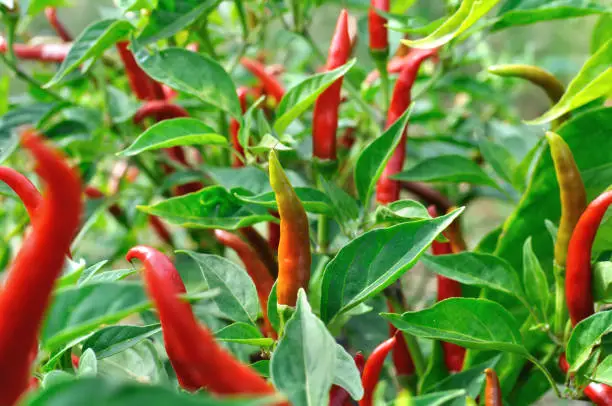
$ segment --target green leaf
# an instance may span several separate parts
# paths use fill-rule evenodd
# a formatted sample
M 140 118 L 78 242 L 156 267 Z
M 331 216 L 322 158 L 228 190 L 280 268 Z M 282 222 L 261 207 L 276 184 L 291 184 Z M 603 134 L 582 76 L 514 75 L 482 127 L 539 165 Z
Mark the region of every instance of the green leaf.
M 150 214 L 162 217 L 172 223 L 189 228 L 219 228 L 229 230 L 233 230 L 266 221 L 276 221 L 276 218 L 269 214 L 267 209 L 258 206 L 244 204 L 231 193 L 221 186 L 211 186 L 194 193 L 165 200 L 150 206 L 137 206 L 141 210 Z
M 567 360 L 570 365 L 570 371 L 576 371 L 588 361 L 595 347 L 598 347 L 601 343 L 603 335 L 604 336 L 612 331 L 612 311 L 603 311 L 594 314 L 578 323 L 574 328 L 567 344 L 566 351 Z
M 315 406 L 326 405 L 329 401 L 329 391 L 333 382 L 336 369 L 337 346 L 335 341 L 322 321 L 317 318 L 312 312 L 304 292 L 301 288 L 298 295 L 297 307 L 295 312 L 285 325 L 284 334 L 280 339 L 271 359 L 271 375 L 274 386 L 286 395 L 293 406 L 303 406 L 308 405 Z
M 83 351 L 90 349 L 95 352 L 97 359 L 102 359 L 114 355 L 131 347 L 161 331 L 159 324 L 151 324 L 153 325 L 141 326 L 119 325 L 106 327 L 96 332 L 83 342 L 82 347 Z
M 592 283 L 594 300 L 595 302 L 612 303 L 612 262 L 608 261 L 599 262 L 594 265 Z
M 612 13 L 608 13 L 600 16 L 593 30 L 591 42 L 591 54 L 595 53 L 609 38 L 612 38 Z
M 274 129 L 277 133 L 282 134 L 290 123 L 306 111 L 316 100 L 318 96 L 322 93 L 337 80 L 345 75 L 352 67 L 355 63 L 356 59 L 352 59 L 345 64 L 333 70 L 311 76 L 289 89 L 283 97 L 277 108 L 277 118 L 274 124 Z
M 527 351 L 523 345 L 518 323 L 507 310 L 497 303 L 484 299 L 462 298 L 452 298 L 437 303 L 428 309 L 412 312 L 407 312 L 401 315 L 383 312 L 382 316 L 392 323 L 398 329 L 418 337 L 433 339 L 454 343 L 467 348 L 487 350 L 505 351 L 527 356 Z
M 78 337 L 89 333 L 94 329 L 102 325 L 111 324 L 123 319 L 131 314 L 150 308 L 150 304 L 141 285 L 136 283 L 115 282 L 113 283 L 105 283 L 89 284 L 63 289 L 57 292 L 52 302 L 43 327 L 41 337 L 41 346 L 47 350 L 51 351 L 60 347 Z
M 59 83 L 70 73 L 89 59 L 99 57 L 107 49 L 119 41 L 125 39 L 134 28 L 127 20 L 108 19 L 95 22 L 88 26 L 75 40 L 67 55 L 54 76 L 45 86 L 47 88 L 55 85 Z
M 417 221 L 382 229 L 377 229 L 367 232 L 345 245 L 325 267 L 322 281 L 321 304 L 321 317 L 324 322 L 328 323 L 337 316 L 355 307 L 393 283 L 405 272 L 413 266 L 437 236 L 464 210 L 458 209 L 449 214 L 432 219 Z
M 263 337 L 261 332 L 258 328 L 251 324 L 238 322 L 227 326 L 215 332 L 215 338 L 217 341 L 228 342 L 264 347 L 271 347 L 274 343 L 274 339 Z
M 610 96 L 612 92 L 612 39 L 609 39 L 603 46 L 587 60 L 579 72 L 569 84 L 566 91 L 558 103 L 551 107 L 546 113 L 535 119 L 526 122 L 535 125 L 549 122 L 598 98 Z
M 239 189 L 243 189 L 247 190 L 253 194 L 257 195 L 272 191 L 269 181 L 267 173 L 260 168 L 253 166 L 238 168 L 216 167 L 205 167 L 204 169 L 209 176 L 218 184 L 229 190 Z M 295 187 L 304 187 L 309 186 L 301 176 L 302 175 L 287 169 L 286 173 L 291 183 Z
M 242 112 L 234 84 L 230 76 L 217 61 L 205 55 L 178 48 L 167 48 L 157 52 L 150 52 L 136 41 L 132 41 L 132 46 L 135 57 L 139 65 L 152 79 L 165 84 L 177 90 L 187 93 L 228 113 L 240 121 L 242 120 Z
M 531 24 L 539 22 L 560 19 L 565 19 L 607 12 L 606 8 L 597 1 L 587 0 L 523 0 L 506 0 L 505 4 L 500 8 L 497 21 L 493 26 L 492 30 L 495 31 L 514 26 Z
M 440 406 L 448 404 L 449 401 L 465 396 L 466 391 L 462 389 L 453 390 L 447 391 L 428 394 L 412 398 L 412 406 Z
M 399 223 L 431 218 L 426 207 L 414 200 L 399 200 L 384 206 L 378 206 L 375 213 L 376 223 L 384 223 L 388 222 L 393 223 Z
M 512 180 L 517 169 L 518 163 L 513 154 L 500 143 L 498 142 L 494 142 L 484 137 L 480 137 L 479 142 L 479 148 L 486 162 L 490 164 L 493 169 L 498 176 L 510 184 L 513 184 Z
M 207 0 L 203 1 L 181 0 L 176 0 L 172 1 L 160 1 L 149 17 L 147 25 L 137 39 L 141 44 L 146 45 L 171 36 L 186 28 L 215 9 L 221 0 Z
M 549 299 L 551 295 L 549 291 L 546 276 L 539 262 L 537 257 L 533 251 L 531 237 L 525 241 L 523 248 L 523 281 L 527 299 L 538 316 L 540 322 L 545 323 L 547 319 Z
M 545 220 L 550 219 L 557 221 L 561 214 L 561 206 L 559 198 L 559 189 L 548 145 L 536 157 L 527 188 L 518 205 L 505 222 L 496 249 L 496 254 L 506 260 L 516 269 L 520 269 L 522 265 L 522 246 L 527 238 L 532 237 L 533 249 L 545 271 L 552 279 L 553 247 L 550 235 L 545 226 Z M 612 133 L 612 108 L 599 108 L 572 118 L 559 128 L 558 132 L 569 145 L 584 181 L 589 201 L 601 193 L 612 181 L 612 173 L 601 170 L 601 165 L 607 165 L 610 161 L 610 155 L 608 151 L 612 150 L 612 138 L 608 135 Z
M 363 205 L 367 207 L 375 186 L 393 152 L 398 145 L 409 119 L 411 108 L 410 108 L 399 118 L 380 136 L 363 149 L 356 162 L 354 174 L 355 180 L 355 185 L 360 199 Z
M 393 176 L 392 179 L 407 181 L 441 182 L 458 183 L 465 182 L 477 185 L 484 185 L 498 188 L 497 184 L 481 169 L 479 165 L 470 159 L 457 155 L 444 155 L 423 160 L 411 168 Z
M 334 384 L 343 388 L 348 392 L 353 399 L 358 400 L 363 397 L 364 391 L 361 381 L 361 375 L 357 367 L 353 358 L 340 344 L 336 344 L 336 353 L 335 372 L 333 382 Z
M 107 380 L 99 378 L 86 378 L 76 380 L 62 381 L 58 382 L 32 394 L 23 404 L 27 406 L 107 406 L 111 405 L 116 406 L 141 405 L 154 406 L 265 406 L 275 403 L 270 398 L 248 399 L 244 398 L 234 399 L 226 399 L 198 394 L 193 395 L 177 391 L 173 388 L 162 386 L 156 386 L 141 384 L 133 381 Z
M 497 4 L 499 0 L 463 0 L 458 10 L 431 34 L 424 38 L 416 40 L 403 40 L 402 42 L 410 47 L 419 48 L 433 48 L 438 47 L 447 43 L 468 29 L 482 17 L 486 14 Z
M 331 215 L 332 211 L 331 202 L 326 194 L 316 189 L 304 187 L 296 187 L 295 191 L 298 197 L 304 206 L 305 210 L 312 213 Z M 234 196 L 240 200 L 249 203 L 261 206 L 270 209 L 277 210 L 277 205 L 274 193 L 270 192 L 254 196 L 243 194 L 242 195 L 240 190 L 234 192 Z
M 245 270 L 227 259 L 218 256 L 206 254 L 202 254 L 191 251 L 182 250 L 177 252 L 187 254 L 196 262 L 209 289 L 219 289 L 220 293 L 211 300 L 217 305 L 219 313 L 224 315 L 230 320 L 256 325 L 257 316 L 260 308 L 254 283 Z
M 92 349 L 90 347 L 84 351 L 80 357 L 79 364 L 77 372 L 77 376 L 82 377 L 95 377 L 98 372 L 96 355 Z
M 603 383 L 607 385 L 612 386 L 612 355 L 608 355 L 597 367 L 592 379 L 597 382 Z
M 167 148 L 176 146 L 199 145 L 227 145 L 227 138 L 221 135 L 216 134 L 214 130 L 199 120 L 191 118 L 176 118 L 162 121 L 150 127 L 140 135 L 136 139 L 129 147 L 124 150 L 117 153 L 117 156 L 133 156 L 145 151 Z
M 493 255 L 470 252 L 461 252 L 461 253 L 446 255 L 427 255 L 423 256 L 422 261 L 426 268 L 438 274 L 457 281 L 463 284 L 476 286 L 482 288 L 493 289 L 524 300 L 525 294 L 522 288 L 517 272 L 507 262 L 500 258 Z
M 359 207 L 358 203 L 354 198 L 339 187 L 336 184 L 329 181 L 322 176 L 319 176 L 319 183 L 321 186 L 323 191 L 331 201 L 331 206 L 332 216 L 337 219 L 340 225 L 349 228 L 355 227 L 359 216 Z

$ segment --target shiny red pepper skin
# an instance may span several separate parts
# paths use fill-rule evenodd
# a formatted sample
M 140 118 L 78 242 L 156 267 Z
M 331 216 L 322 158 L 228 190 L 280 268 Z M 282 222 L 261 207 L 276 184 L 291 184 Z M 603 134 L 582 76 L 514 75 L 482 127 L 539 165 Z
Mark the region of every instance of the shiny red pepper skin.
M 396 343 L 396 336 L 395 336 L 387 340 L 377 346 L 368 359 L 365 365 L 362 377 L 362 383 L 364 390 L 364 396 L 359 402 L 359 406 L 373 406 L 373 397 L 374 391 L 379 379 L 380 373 L 384 364 L 385 359 L 388 354 L 394 347 Z
M 583 213 L 575 227 L 569 242 L 566 265 L 566 276 L 565 293 L 570 316 L 573 326 L 594 313 L 594 308 L 592 290 L 591 253 L 594 240 L 599 226 L 607 209 L 612 203 L 612 190 L 603 193 L 590 203 Z
M 411 356 L 403 333 L 399 332 L 396 327 L 389 323 L 389 337 L 396 337 L 396 344 L 393 350 L 392 357 L 397 376 L 408 376 L 413 375 L 415 371 L 415 367 Z M 389 300 L 387 304 L 389 312 L 394 312 L 396 311 Z
M 341 77 L 319 95 L 315 103 L 313 115 L 313 156 L 323 160 L 336 160 L 336 135 L 338 123 L 338 111 L 341 99 L 341 90 L 343 78 Z M 338 68 L 346 63 L 351 53 L 351 44 L 348 29 L 348 13 L 346 9 L 343 9 L 338 19 L 335 32 L 330 46 L 326 69 L 328 71 Z
M 394 123 L 406 110 L 410 106 L 411 100 L 411 89 L 415 81 L 421 63 L 426 59 L 435 56 L 437 49 L 414 49 L 409 55 L 403 68 L 400 73 L 395 85 L 387 117 L 387 127 Z M 390 179 L 391 176 L 401 172 L 404 163 L 406 151 L 407 129 L 405 129 L 399 144 L 387 164 L 380 178 L 377 183 L 376 196 L 379 203 L 385 204 L 393 202 L 399 199 L 400 185 L 398 181 Z
M 179 295 L 185 292 L 185 287 L 176 269 L 168 257 L 153 248 L 145 246 L 138 246 L 131 249 L 126 256 L 127 261 L 138 259 L 144 263 L 144 277 L 146 288 L 158 311 L 167 353 L 182 387 L 188 390 L 196 390 L 202 388 L 219 395 L 245 394 L 255 395 L 260 394 L 264 395 L 275 394 L 274 389 L 261 377 L 247 366 L 242 364 L 218 344 L 210 332 L 198 323 L 188 303 L 180 300 Z
M 600 383 L 589 383 L 584 389 L 584 393 L 595 405 L 600 406 L 608 406 L 612 405 L 612 386 Z M 569 369 L 569 365 L 567 362 L 564 352 L 559 359 L 559 367 L 563 373 L 567 374 Z
M 6 167 L 0 167 L 0 181 L 5 183 L 16 193 L 23 203 L 30 218 L 30 221 L 34 221 L 37 209 L 42 201 L 42 197 L 40 193 L 27 177 L 12 168 Z
M 285 91 L 282 85 L 273 75 L 266 71 L 265 66 L 257 60 L 246 57 L 241 57 L 240 63 L 256 77 L 258 78 L 263 85 L 265 93 L 274 99 L 277 103 L 281 101 L 284 95 Z
M 59 20 L 57 16 L 57 11 L 55 7 L 45 7 L 45 15 L 49 23 L 53 28 L 61 39 L 65 42 L 72 42 L 72 37 L 61 22 Z
M 116 47 L 119 52 L 120 57 L 125 67 L 125 71 L 129 81 L 132 90 L 139 100 L 152 100 L 156 99 L 153 81 L 140 67 L 136 61 L 131 51 L 128 49 L 129 43 L 128 41 L 121 41 L 116 44 Z
M 37 343 L 37 338 L 56 280 L 61 273 L 65 258 L 65 253 L 69 251 L 72 240 L 78 229 L 82 211 L 81 190 L 81 182 L 79 176 L 68 164 L 61 154 L 50 147 L 33 131 L 25 131 L 22 137 L 22 143 L 34 157 L 37 163 L 37 171 L 45 184 L 43 199 L 38 209 L 32 232 L 26 238 L 9 272 L 0 296 L 0 368 L 11 373 L 5 373 L 0 383 L 0 405 L 13 405 L 28 388 L 30 381 L 30 370 Z
M 371 52 L 382 52 L 387 53 L 389 48 L 387 26 L 386 28 L 387 19 L 379 15 L 375 10 L 376 9 L 389 12 L 390 6 L 390 0 L 371 0 L 371 4 L 368 13 L 369 46 Z
M 244 167 L 244 147 L 240 144 L 239 137 L 240 123 L 235 118 L 231 118 L 230 123 L 230 136 L 233 148 L 236 154 L 233 158 L 232 167 Z M 248 87 L 239 87 L 237 90 L 238 97 L 243 114 L 247 111 L 246 97 L 249 91 Z M 239 158 L 242 157 L 243 159 Z
M 63 62 L 67 55 L 71 47 L 71 44 L 49 44 L 37 45 L 15 44 L 12 47 L 17 58 L 24 60 L 29 60 L 42 62 L 59 63 Z M 0 36 L 0 53 L 6 53 L 7 49 L 7 45 L 5 39 Z
M 350 399 L 351 399 L 349 394 L 346 390 L 339 386 L 333 385 L 330 391 L 330 397 L 329 406 L 349 406 L 353 404 Z M 360 374 L 362 374 L 365 366 L 365 359 L 362 352 L 357 352 L 353 358 L 356 365 Z

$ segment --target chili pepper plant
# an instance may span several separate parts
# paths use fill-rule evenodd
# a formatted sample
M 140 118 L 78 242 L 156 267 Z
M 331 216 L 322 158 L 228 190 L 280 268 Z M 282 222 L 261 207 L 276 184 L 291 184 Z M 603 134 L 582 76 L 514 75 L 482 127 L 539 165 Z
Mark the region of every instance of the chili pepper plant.
M 109 1 L 0 0 L 0 230 L 0 406 L 27 405 L 173 406 L 286 405 L 300 406 L 585 404 L 612 405 L 612 215 L 612 31 L 612 4 L 606 1 L 474 0 L 456 1 L 147 0 Z

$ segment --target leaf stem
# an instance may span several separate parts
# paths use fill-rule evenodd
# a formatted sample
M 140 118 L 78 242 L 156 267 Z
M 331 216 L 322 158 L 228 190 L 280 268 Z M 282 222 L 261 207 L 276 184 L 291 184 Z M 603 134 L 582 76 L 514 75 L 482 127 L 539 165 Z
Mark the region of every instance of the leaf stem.
M 542 363 L 530 354 L 526 354 L 526 358 L 533 363 L 536 367 L 542 371 L 546 378 L 549 382 L 556 395 L 558 398 L 562 398 L 562 396 L 560 392 L 554 379 L 550 373 Z

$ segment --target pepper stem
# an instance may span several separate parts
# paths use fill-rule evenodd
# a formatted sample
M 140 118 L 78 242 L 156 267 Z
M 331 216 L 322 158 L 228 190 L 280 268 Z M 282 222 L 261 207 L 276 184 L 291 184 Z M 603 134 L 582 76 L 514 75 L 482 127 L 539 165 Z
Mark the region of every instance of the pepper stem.
M 567 312 L 565 296 L 565 280 L 564 269 L 555 263 L 553 267 L 554 268 L 555 288 L 555 306 L 553 330 L 555 336 L 560 337 L 564 343 L 565 341 L 564 332 L 567 319 Z
M 373 59 L 380 76 L 382 90 L 384 102 L 383 101 L 384 110 L 387 111 L 389 107 L 390 99 L 390 86 L 389 75 L 387 69 L 388 50 L 372 50 L 371 53 Z

